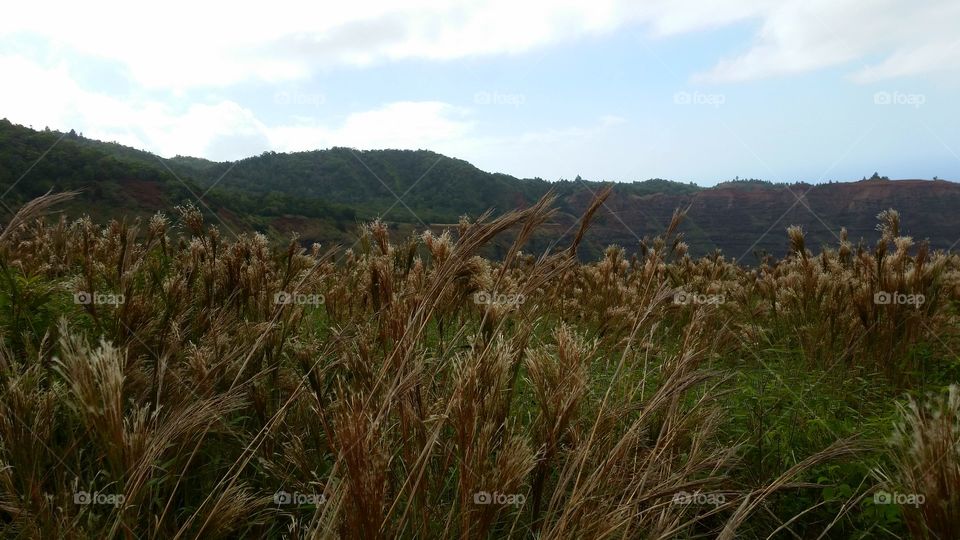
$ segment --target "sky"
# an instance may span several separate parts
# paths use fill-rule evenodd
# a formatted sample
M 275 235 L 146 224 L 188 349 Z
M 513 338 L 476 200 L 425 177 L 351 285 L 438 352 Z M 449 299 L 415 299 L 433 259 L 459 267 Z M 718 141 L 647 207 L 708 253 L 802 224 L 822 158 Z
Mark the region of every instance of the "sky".
M 288 152 L 332 147 L 427 149 L 469 161 L 484 170 L 528 177 L 629 181 L 659 178 L 709 185 L 736 177 L 788 182 L 852 181 L 877 171 L 892 178 L 960 178 L 960 3 L 955 0 L 493 0 L 199 2 L 174 0 L 147 7 L 128 1 L 8 2 L 0 19 L 0 117 L 39 129 L 75 130 L 89 137 L 146 149 L 166 157 L 189 155 L 221 161 L 243 158 L 267 151 Z

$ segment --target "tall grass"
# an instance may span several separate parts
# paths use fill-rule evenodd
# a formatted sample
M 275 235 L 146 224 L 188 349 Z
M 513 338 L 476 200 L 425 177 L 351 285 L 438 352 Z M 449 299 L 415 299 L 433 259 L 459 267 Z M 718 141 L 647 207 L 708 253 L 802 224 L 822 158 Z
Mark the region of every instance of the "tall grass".
M 345 250 L 272 245 L 260 234 L 226 239 L 192 207 L 178 208 L 175 222 L 159 214 L 147 223 L 45 222 L 38 214 L 58 199 L 50 195 L 26 206 L 0 235 L 4 289 L 0 314 L 4 332 L 0 358 L 0 529 L 9 537 L 215 538 L 220 537 L 466 538 L 521 537 L 558 538 L 756 536 L 784 530 L 805 515 L 772 515 L 777 494 L 823 488 L 800 479 L 808 470 L 861 455 L 861 443 L 845 437 L 791 458 L 784 467 L 749 483 L 748 439 L 726 437 L 733 377 L 728 358 L 776 344 L 798 349 L 808 368 L 912 377 L 927 367 L 913 349 L 945 335 L 957 296 L 957 260 L 900 237 L 895 213 L 882 215 L 882 240 L 871 250 L 844 243 L 815 257 L 804 248 L 802 231 L 790 230 L 791 255 L 748 270 L 718 256 L 692 259 L 678 232 L 682 214 L 634 255 L 612 246 L 600 261 L 582 265 L 574 256 L 608 190 L 593 202 L 567 247 L 535 257 L 520 252 L 535 230 L 553 217 L 550 195 L 526 210 L 462 221 L 457 230 L 393 240 L 383 222 L 362 226 L 356 246 Z M 921 307 L 874 303 L 878 291 L 926 295 Z M 505 233 L 513 236 L 512 247 L 500 262 L 481 257 L 483 247 Z M 725 302 L 678 304 L 679 290 L 724 297 Z M 931 517 L 910 514 L 910 531 L 918 533 Z M 925 459 L 904 452 L 898 472 Z M 903 485 L 916 486 L 920 480 L 898 475 Z

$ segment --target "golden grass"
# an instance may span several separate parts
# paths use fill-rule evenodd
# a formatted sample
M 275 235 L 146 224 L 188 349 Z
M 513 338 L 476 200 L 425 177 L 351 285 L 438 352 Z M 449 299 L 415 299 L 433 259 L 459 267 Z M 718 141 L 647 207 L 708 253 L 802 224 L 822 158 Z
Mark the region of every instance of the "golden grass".
M 948 306 L 958 297 L 958 260 L 901 237 L 896 213 L 881 214 L 883 240 L 872 250 L 843 241 L 838 249 L 810 254 L 799 229 L 789 230 L 791 254 L 749 270 L 719 256 L 691 259 L 678 232 L 683 213 L 635 256 L 613 246 L 595 263 L 579 264 L 575 250 L 609 190 L 595 199 L 568 247 L 536 258 L 519 253 L 525 242 L 553 213 L 550 195 L 527 210 L 462 222 L 455 234 L 426 234 L 393 244 L 382 222 L 363 226 L 356 250 L 275 249 L 259 234 L 227 241 L 192 207 L 180 208 L 177 229 L 159 214 L 141 232 L 139 223 L 41 222 L 35 218 L 60 196 L 48 196 L 26 206 L 0 235 L 9 311 L 0 362 L 0 531 L 11 537 L 213 538 L 238 536 L 375 538 L 412 537 L 669 538 L 708 534 L 733 539 L 778 490 L 797 488 L 794 478 L 820 463 L 858 453 L 858 445 L 847 439 L 806 457 L 759 487 L 736 482 L 742 445 L 722 443 L 716 432 L 727 416 L 720 400 L 729 388 L 715 359 L 781 338 L 793 341 L 811 367 L 901 376 L 915 367 L 907 349 L 953 322 Z M 955 472 L 957 456 L 922 446 L 900 452 L 895 481 L 926 492 L 943 487 L 909 471 L 930 460 Z M 954 440 L 941 415 L 922 416 L 915 407 L 904 441 Z M 515 234 L 513 246 L 499 263 L 479 256 L 484 245 L 509 230 Z M 77 291 L 123 294 L 119 305 L 72 302 Z M 923 305 L 877 304 L 877 292 L 925 295 Z M 118 505 L 75 504 L 78 491 L 123 495 Z M 675 503 L 681 491 L 720 495 L 716 505 Z M 674 303 L 677 290 L 726 299 L 708 305 Z M 48 321 L 29 308 L 40 297 L 56 308 Z M 946 518 L 910 514 L 911 532 L 924 530 L 921 524 Z

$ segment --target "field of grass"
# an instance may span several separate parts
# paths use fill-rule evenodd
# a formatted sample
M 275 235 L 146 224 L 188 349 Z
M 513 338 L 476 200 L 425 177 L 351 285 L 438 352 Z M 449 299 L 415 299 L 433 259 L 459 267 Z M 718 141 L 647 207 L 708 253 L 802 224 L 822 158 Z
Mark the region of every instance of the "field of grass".
M 49 196 L 25 205 L 0 236 L 0 536 L 10 538 L 960 538 L 960 369 L 957 303 L 960 298 L 960 255 L 935 252 L 901 235 L 895 211 L 877 216 L 882 239 L 874 245 L 854 245 L 842 233 L 833 249 L 811 254 L 799 229 L 788 230 L 789 256 L 744 268 L 720 256 L 692 259 L 676 233 L 682 214 L 657 238 L 632 250 L 611 246 L 597 262 L 579 263 L 575 251 L 606 191 L 584 216 L 574 242 L 541 256 L 522 253 L 524 243 L 553 213 L 549 196 L 527 210 L 461 224 L 455 231 L 392 240 L 384 223 L 364 226 L 351 249 L 272 245 L 262 236 L 227 237 L 190 206 L 142 223 L 44 221 L 39 217 L 61 197 Z M 477 254 L 504 234 L 515 239 L 512 250 L 495 262 Z

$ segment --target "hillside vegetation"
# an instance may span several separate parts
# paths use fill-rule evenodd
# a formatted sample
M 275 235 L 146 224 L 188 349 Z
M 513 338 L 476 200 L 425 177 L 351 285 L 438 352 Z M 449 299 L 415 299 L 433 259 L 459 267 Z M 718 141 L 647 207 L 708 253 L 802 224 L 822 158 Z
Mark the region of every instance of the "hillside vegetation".
M 557 215 L 552 198 L 498 217 L 466 220 L 443 234 L 425 231 L 394 242 L 383 222 L 364 224 L 350 250 L 303 249 L 295 240 L 279 246 L 261 235 L 228 236 L 192 205 L 136 223 L 37 219 L 55 203 L 70 204 L 69 196 L 51 196 L 25 205 L 0 234 L 0 535 L 15 538 L 101 537 L 146 538 L 612 538 L 817 538 L 955 538 L 960 536 L 960 454 L 957 335 L 960 259 L 904 237 L 896 211 L 878 215 L 880 240 L 868 247 L 842 239 L 829 249 L 813 253 L 802 230 L 790 228 L 787 255 L 748 269 L 723 256 L 691 257 L 681 235 L 681 213 L 636 253 L 614 246 L 587 264 L 574 256 L 591 220 L 603 218 L 606 190 L 590 202 L 570 241 L 541 256 L 523 255 L 528 240 Z M 478 256 L 482 248 L 507 233 L 514 240 L 499 261 Z
M 0 119 L 0 190 L 9 191 L 1 200 L 14 207 L 50 190 L 81 190 L 78 198 L 61 209 L 74 218 L 88 213 L 98 221 L 135 216 L 144 217 L 187 203 L 196 204 L 207 220 L 219 224 L 228 235 L 257 231 L 278 242 L 296 232 L 305 247 L 313 243 L 350 245 L 356 226 L 379 218 L 387 225 L 395 242 L 429 226 L 436 232 L 466 216 L 475 219 L 489 209 L 496 214 L 530 206 L 549 192 L 555 195 L 556 215 L 532 235 L 528 248 L 537 252 L 573 239 L 577 219 L 605 184 L 579 179 L 550 182 L 485 172 L 464 161 L 423 150 L 358 150 L 343 148 L 284 154 L 271 152 L 238 161 L 221 163 L 181 156 L 168 159 L 125 146 L 88 139 L 79 134 L 36 131 Z M 876 174 L 859 182 L 819 184 L 777 184 L 751 179 L 736 179 L 710 188 L 658 179 L 613 184 L 613 192 L 577 250 L 582 261 L 597 259 L 610 243 L 636 250 L 639 239 L 654 237 L 666 227 L 677 207 L 688 211 L 681 229 L 692 254 L 700 256 L 719 250 L 743 263 L 757 264 L 765 253 L 784 256 L 786 245 L 776 232 L 790 225 L 802 225 L 810 245 L 817 248 L 838 243 L 840 227 L 846 227 L 853 243 L 877 241 L 873 216 L 887 208 L 896 208 L 904 215 L 912 237 L 930 240 L 932 248 L 949 249 L 956 241 L 960 223 L 960 184 L 944 181 L 904 180 L 892 181 Z M 500 258 L 509 249 L 510 237 L 503 237 L 484 249 L 485 256 Z

